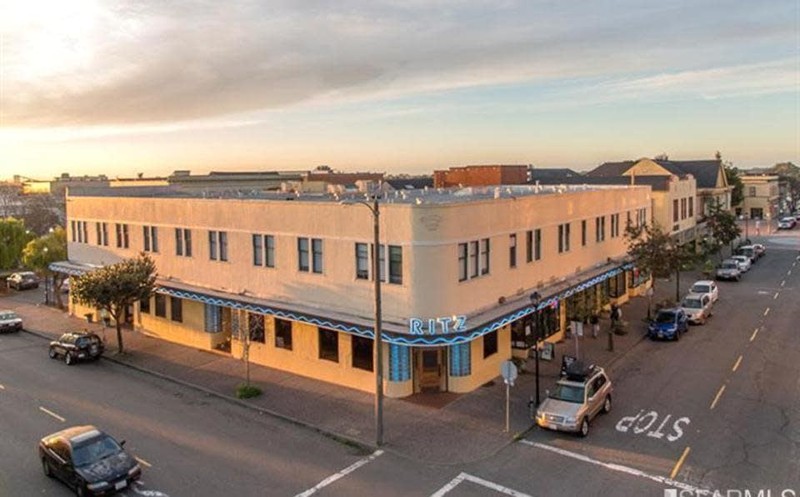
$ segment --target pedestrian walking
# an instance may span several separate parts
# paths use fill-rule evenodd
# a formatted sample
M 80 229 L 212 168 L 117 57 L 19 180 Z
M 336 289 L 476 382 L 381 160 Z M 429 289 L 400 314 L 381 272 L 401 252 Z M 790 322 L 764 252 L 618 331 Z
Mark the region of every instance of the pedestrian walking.
M 599 317 L 597 313 L 593 312 L 590 318 L 590 322 L 592 329 L 592 338 L 597 338 L 599 333 L 600 327 Z

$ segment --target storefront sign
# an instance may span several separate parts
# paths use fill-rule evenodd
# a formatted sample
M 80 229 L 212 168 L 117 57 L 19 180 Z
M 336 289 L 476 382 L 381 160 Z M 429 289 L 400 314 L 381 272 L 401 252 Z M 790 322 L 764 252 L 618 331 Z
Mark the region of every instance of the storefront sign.
M 466 331 L 466 316 L 462 315 L 460 316 L 455 316 L 426 319 L 414 318 L 409 318 L 409 333 L 415 335 L 429 335 L 455 333 Z

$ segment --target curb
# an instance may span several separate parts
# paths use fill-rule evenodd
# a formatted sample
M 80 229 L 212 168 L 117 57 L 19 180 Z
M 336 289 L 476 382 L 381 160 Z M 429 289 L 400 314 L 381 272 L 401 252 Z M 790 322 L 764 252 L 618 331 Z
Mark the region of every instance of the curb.
M 267 415 L 296 426 L 315 432 L 342 444 L 355 447 L 366 452 L 374 452 L 377 447 L 338 433 L 333 432 L 272 410 L 253 405 L 245 401 L 172 376 L 138 366 L 122 360 L 103 355 L 101 359 L 184 387 L 189 388 L 242 407 L 248 408 L 262 414 Z M 45 333 L 25 328 L 22 331 L 49 341 L 54 339 Z

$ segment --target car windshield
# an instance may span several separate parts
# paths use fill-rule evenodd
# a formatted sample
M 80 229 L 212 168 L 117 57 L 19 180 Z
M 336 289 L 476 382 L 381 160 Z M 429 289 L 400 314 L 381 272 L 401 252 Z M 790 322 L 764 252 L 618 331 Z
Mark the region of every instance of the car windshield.
M 663 323 L 661 324 L 670 323 L 674 323 L 675 319 L 675 312 L 667 312 L 659 311 L 655 318 L 656 323 Z
M 567 402 L 580 403 L 584 403 L 584 393 L 585 387 L 581 386 L 557 383 L 554 391 L 549 394 L 550 398 Z
M 711 289 L 709 285 L 695 285 L 691 287 L 690 292 L 693 293 L 711 293 Z
M 105 435 L 95 438 L 93 438 L 82 444 L 73 447 L 73 462 L 75 466 L 83 466 L 106 458 L 123 450 L 118 443 L 111 437 Z
M 17 318 L 16 314 L 12 312 L 0 312 L 0 320 L 9 320 Z
M 99 340 L 98 341 L 97 337 L 91 336 L 87 336 L 89 337 L 81 337 L 77 339 L 76 344 L 79 347 L 85 347 L 90 346 L 94 344 L 97 344 Z
M 702 303 L 700 299 L 698 298 L 686 298 L 683 302 L 682 307 L 686 308 L 695 309 L 701 309 L 702 307 Z

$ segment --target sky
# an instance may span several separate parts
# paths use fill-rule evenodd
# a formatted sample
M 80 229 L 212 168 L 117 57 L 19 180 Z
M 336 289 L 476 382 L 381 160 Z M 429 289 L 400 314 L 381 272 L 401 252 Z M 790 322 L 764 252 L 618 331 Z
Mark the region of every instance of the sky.
M 181 168 L 198 173 L 228 170 L 308 170 L 324 163 L 337 170 L 417 174 L 467 164 L 527 164 L 588 170 L 603 162 L 666 155 L 673 159 L 712 159 L 717 151 L 737 167 L 767 166 L 788 160 L 800 165 L 800 0 L 598 0 L 588 1 L 552 0 L 343 0 L 331 1 L 203 0 L 0 0 L 0 179 L 16 175 L 45 180 L 61 174 L 105 174 L 112 177 L 163 176 Z

